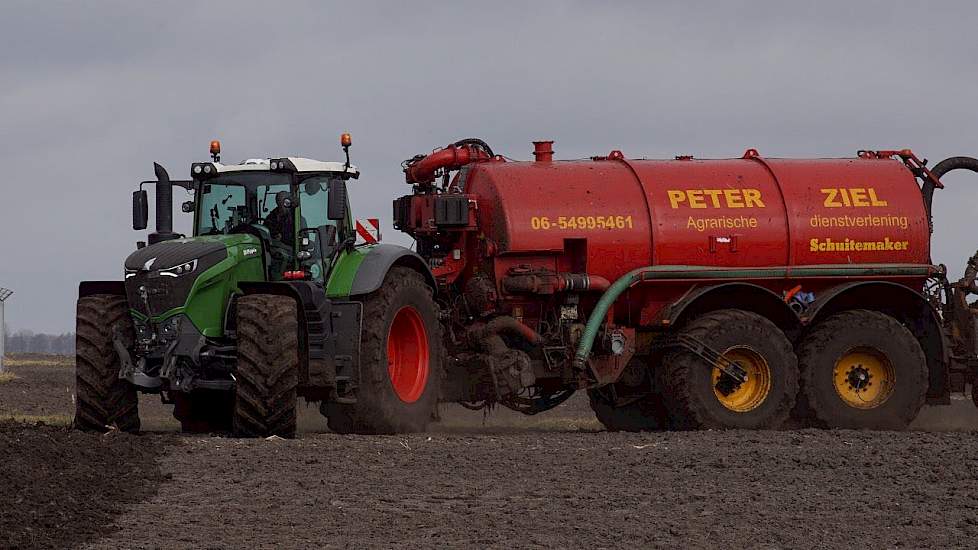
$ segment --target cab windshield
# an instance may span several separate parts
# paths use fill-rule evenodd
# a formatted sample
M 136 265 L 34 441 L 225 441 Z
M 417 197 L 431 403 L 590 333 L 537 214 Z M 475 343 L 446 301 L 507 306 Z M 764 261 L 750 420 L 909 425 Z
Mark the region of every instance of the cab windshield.
M 262 171 L 225 174 L 201 184 L 198 198 L 200 205 L 195 234 L 202 235 L 229 234 L 244 225 L 255 224 L 267 225 L 267 220 L 284 218 L 286 213 L 285 207 L 275 202 L 278 195 L 280 203 L 290 192 L 291 177 L 287 174 Z

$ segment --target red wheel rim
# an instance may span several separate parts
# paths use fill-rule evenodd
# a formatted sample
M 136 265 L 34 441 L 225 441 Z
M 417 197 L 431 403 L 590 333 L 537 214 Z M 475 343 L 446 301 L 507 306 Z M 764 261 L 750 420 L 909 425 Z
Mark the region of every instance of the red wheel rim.
M 395 315 L 388 334 L 387 345 L 388 374 L 395 392 L 403 402 L 412 403 L 418 400 L 424 392 L 429 373 L 429 344 L 423 320 L 418 311 L 413 306 L 403 306 Z

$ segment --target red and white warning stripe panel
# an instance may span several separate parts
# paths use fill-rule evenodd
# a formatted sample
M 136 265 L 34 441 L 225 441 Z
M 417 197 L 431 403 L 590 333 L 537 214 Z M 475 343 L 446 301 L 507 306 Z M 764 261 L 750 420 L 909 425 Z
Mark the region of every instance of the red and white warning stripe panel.
M 357 219 L 355 222 L 357 237 L 357 244 L 373 244 L 381 241 L 380 224 L 378 218 L 369 218 L 367 219 Z

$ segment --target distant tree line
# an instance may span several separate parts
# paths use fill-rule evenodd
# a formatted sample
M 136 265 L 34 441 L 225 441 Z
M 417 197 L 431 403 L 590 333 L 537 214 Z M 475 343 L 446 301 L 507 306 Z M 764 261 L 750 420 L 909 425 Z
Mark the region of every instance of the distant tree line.
M 36 333 L 29 330 L 21 330 L 14 332 L 7 332 L 5 338 L 5 353 L 33 353 L 67 355 L 73 355 L 75 351 L 75 333 L 54 334 Z

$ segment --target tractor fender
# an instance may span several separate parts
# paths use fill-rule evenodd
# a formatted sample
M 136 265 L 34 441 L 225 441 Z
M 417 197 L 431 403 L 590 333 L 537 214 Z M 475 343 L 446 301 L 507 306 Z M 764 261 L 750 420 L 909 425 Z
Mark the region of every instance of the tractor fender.
M 408 267 L 420 272 L 435 293 L 437 289 L 437 283 L 427 263 L 416 253 L 404 247 L 387 244 L 378 244 L 372 246 L 360 264 L 352 283 L 350 292 L 351 296 L 368 294 L 375 291 L 381 287 L 387 274 L 394 265 Z

